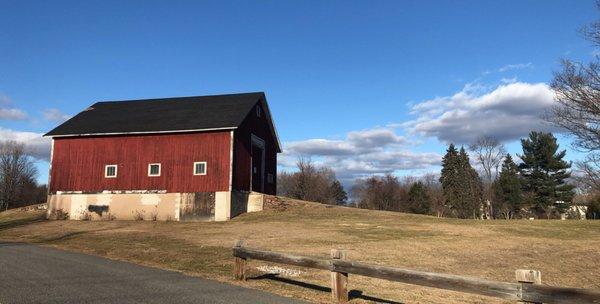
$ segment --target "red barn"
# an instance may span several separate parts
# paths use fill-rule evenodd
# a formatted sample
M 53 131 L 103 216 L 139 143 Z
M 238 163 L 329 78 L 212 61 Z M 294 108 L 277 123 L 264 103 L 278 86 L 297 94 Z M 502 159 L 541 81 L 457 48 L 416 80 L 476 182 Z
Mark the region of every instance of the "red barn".
M 260 193 L 276 194 L 277 156 L 281 148 L 264 93 L 237 94 L 123 101 L 98 102 L 44 135 L 52 138 L 52 146 L 49 188 L 49 214 L 58 210 L 69 213 L 70 218 L 161 219 L 165 220 L 204 219 L 226 220 L 245 211 L 260 210 Z

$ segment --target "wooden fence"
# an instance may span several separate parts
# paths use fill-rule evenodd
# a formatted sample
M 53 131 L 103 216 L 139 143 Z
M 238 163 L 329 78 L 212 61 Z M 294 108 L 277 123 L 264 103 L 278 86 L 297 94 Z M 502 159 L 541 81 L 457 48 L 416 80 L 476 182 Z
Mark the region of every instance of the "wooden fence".
M 529 303 L 600 303 L 600 291 L 596 290 L 547 286 L 541 284 L 541 272 L 533 270 L 516 270 L 516 282 L 500 282 L 471 277 L 418 271 L 400 268 L 368 264 L 347 260 L 345 251 L 335 249 L 331 251 L 331 259 L 327 260 L 254 249 L 244 247 L 243 241 L 236 241 L 233 249 L 234 263 L 234 275 L 236 279 L 246 280 L 246 263 L 248 259 L 252 259 L 290 265 L 326 270 L 331 271 L 331 286 L 333 301 L 337 303 L 346 303 L 348 299 L 348 274 L 352 274 L 423 286 L 512 300 Z

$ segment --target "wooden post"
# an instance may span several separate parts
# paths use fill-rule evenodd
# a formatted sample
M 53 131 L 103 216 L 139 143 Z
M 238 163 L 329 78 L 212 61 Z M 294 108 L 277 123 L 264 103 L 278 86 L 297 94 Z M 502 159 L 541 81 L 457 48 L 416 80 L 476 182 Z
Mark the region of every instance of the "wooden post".
M 246 266 L 246 258 L 234 257 L 234 278 L 238 280 L 246 280 L 246 272 L 245 274 Z M 234 246 L 234 248 L 239 248 L 243 247 L 245 241 L 241 240 L 236 240 Z
M 533 284 L 540 285 L 541 283 L 541 271 L 531 270 L 519 269 L 515 271 L 516 280 L 523 285 L 526 284 Z M 541 302 L 537 302 L 519 301 L 521 303 L 537 303 L 541 304 Z
M 338 272 L 331 271 L 331 282 L 332 298 L 335 303 L 348 303 L 348 291 L 347 289 L 348 273 Z M 339 259 L 343 260 L 346 259 L 346 252 L 341 250 L 333 249 L 331 251 L 331 258 L 334 260 Z

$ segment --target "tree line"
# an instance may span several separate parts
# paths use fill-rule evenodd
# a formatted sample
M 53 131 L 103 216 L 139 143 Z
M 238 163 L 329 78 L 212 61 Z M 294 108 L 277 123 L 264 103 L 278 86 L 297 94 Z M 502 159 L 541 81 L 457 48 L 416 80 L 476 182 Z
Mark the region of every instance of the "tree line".
M 532 131 L 527 138 L 521 140 L 523 153 L 518 156 L 520 163 L 516 164 L 511 155 L 491 154 L 498 155 L 494 159 L 482 157 L 482 151 L 504 151 L 502 145 L 490 138 L 480 139 L 469 147 L 477 156 L 475 163 L 482 167 L 491 163 L 501 164 L 499 169 L 483 171 L 487 179 L 482 180 L 476 170 L 471 166 L 467 152 L 462 148 L 458 151 L 451 143 L 442 162 L 442 170 L 440 179 L 446 204 L 456 217 L 463 218 L 494 218 L 541 217 L 550 218 L 559 216 L 570 208 L 575 186 L 568 182 L 571 175 L 571 163 L 564 160 L 566 150 L 559 151 L 557 140 L 551 133 L 538 132 Z M 478 149 L 482 142 L 492 143 L 485 149 Z
M 569 182 L 571 174 L 571 163 L 565 161 L 566 151 L 560 150 L 555 136 L 551 133 L 531 132 L 528 137 L 521 140 L 523 153 L 517 155 L 520 160 L 518 164 L 513 160 L 513 156 L 507 153 L 500 142 L 490 137 L 483 137 L 470 144 L 467 149 L 450 144 L 442 161 L 442 168 L 440 174 L 427 174 L 421 177 L 407 176 L 400 178 L 391 174 L 376 175 L 356 180 L 350 190 L 351 198 L 349 203 L 347 194 L 331 168 L 324 166 L 317 166 L 308 159 L 299 159 L 297 163 L 298 171 L 293 173 L 284 172 L 279 175 L 278 194 L 294 198 L 331 204 L 348 205 L 366 209 L 383 210 L 451 217 L 482 219 L 537 217 L 552 218 L 566 212 L 573 198 L 575 186 Z M 475 160 L 470 159 L 469 151 Z
M 36 181 L 37 173 L 33 159 L 27 152 L 23 144 L 12 141 L 0 141 L 0 210 L 5 210 L 12 208 L 33 204 L 42 203 L 46 201 L 47 190 L 46 185 L 39 185 Z

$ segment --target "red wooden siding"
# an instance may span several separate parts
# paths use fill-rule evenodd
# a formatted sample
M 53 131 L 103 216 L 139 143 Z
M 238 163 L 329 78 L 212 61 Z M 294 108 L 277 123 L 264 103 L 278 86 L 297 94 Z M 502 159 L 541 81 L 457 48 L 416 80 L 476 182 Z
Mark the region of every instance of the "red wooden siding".
M 232 185 L 233 189 L 249 191 L 251 187 L 251 133 L 257 136 L 265 141 L 265 160 L 264 193 L 273 195 L 276 194 L 277 160 L 276 144 L 269 127 L 264 109 L 262 115 L 258 117 L 255 110 L 252 110 L 241 125 L 234 132 L 234 161 L 233 165 L 234 171 Z M 273 174 L 273 182 L 269 183 L 267 179 L 268 174 Z
M 194 133 L 154 135 L 63 138 L 55 138 L 51 174 L 50 191 L 74 191 L 97 192 L 105 190 L 165 190 L 169 192 L 198 192 L 229 191 L 230 152 L 231 136 L 229 131 Z M 198 161 L 207 161 L 207 175 L 193 175 L 193 163 Z M 104 178 L 104 166 L 110 164 L 118 164 L 118 173 L 116 178 Z M 149 163 L 161 163 L 161 177 L 149 177 L 147 172 Z

